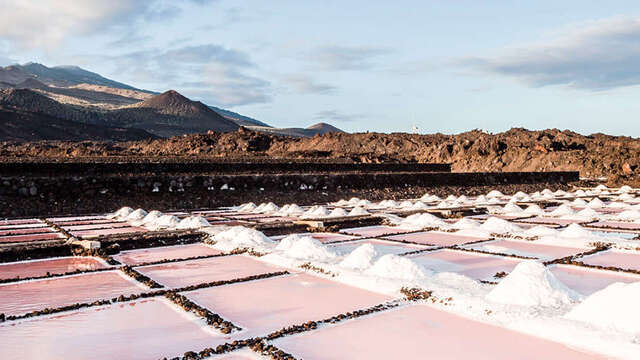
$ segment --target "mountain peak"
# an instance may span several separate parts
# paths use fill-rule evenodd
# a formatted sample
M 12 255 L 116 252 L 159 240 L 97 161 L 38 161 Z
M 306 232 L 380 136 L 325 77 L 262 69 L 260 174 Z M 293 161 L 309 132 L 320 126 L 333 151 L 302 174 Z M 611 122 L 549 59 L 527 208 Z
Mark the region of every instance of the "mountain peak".
M 311 130 L 315 130 L 319 134 L 329 133 L 334 132 L 344 132 L 344 131 L 332 125 L 322 122 L 318 123 L 308 127 L 307 129 Z

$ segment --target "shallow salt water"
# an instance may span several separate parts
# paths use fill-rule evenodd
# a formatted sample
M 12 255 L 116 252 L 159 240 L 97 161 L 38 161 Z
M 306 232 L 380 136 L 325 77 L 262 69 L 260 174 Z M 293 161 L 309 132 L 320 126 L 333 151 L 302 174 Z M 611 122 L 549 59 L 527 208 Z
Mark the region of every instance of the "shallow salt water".
M 164 260 L 178 259 L 183 258 L 221 254 L 223 252 L 203 244 L 189 244 L 187 245 L 182 245 L 151 248 L 125 251 L 113 256 L 114 259 L 125 264 L 134 266 L 139 264 Z
M 350 311 L 373 306 L 391 299 L 390 297 L 331 281 L 307 274 L 296 274 L 248 282 L 203 289 L 184 293 L 189 299 L 219 314 L 224 318 L 246 330 L 237 336 L 243 338 L 267 334 L 283 327 L 299 324 L 309 321 L 322 319 Z
M 600 270 L 568 265 L 554 265 L 548 268 L 556 277 L 559 280 L 568 287 L 581 294 L 587 296 L 597 291 L 601 290 L 614 283 L 618 282 L 627 283 L 631 283 L 640 281 L 640 275 L 635 275 L 626 273 L 611 271 Z
M 146 266 L 136 268 L 137 271 L 150 277 L 159 283 L 167 287 L 176 288 L 203 283 L 215 281 L 224 281 L 256 275 L 280 271 L 284 270 L 246 256 L 238 255 L 219 257 L 162 264 Z
M 497 281 L 494 275 L 499 272 L 511 272 L 516 265 L 523 260 L 493 255 L 483 254 L 461 251 L 457 251 L 445 249 L 412 256 L 408 257 L 413 261 L 427 268 L 436 272 L 452 272 L 461 274 L 478 280 L 493 281 Z
M 640 270 L 640 252 L 617 252 L 614 250 L 608 250 L 577 259 L 589 265 L 610 266 L 625 269 Z
M 443 246 L 459 245 L 478 241 L 487 240 L 489 239 L 483 237 L 467 236 L 458 235 L 451 233 L 433 231 L 431 232 L 423 232 L 389 236 L 385 236 L 386 239 L 405 241 L 428 245 Z
M 539 224 L 543 225 L 545 224 L 560 225 L 564 226 L 576 223 L 581 224 L 589 221 L 573 219 L 546 218 L 544 217 L 533 217 L 535 218 L 530 218 L 519 220 L 515 220 L 513 221 L 519 224 L 522 223 Z
M 525 360 L 558 359 L 571 360 L 604 359 L 604 357 L 589 354 L 560 344 L 468 319 L 423 305 L 413 305 L 321 328 L 317 330 L 275 340 L 274 345 L 298 358 L 313 359 L 434 359 L 444 360 L 449 359 Z
M 324 233 L 321 232 L 317 233 L 300 233 L 295 235 L 307 237 L 308 236 L 323 243 L 328 243 L 344 241 L 349 240 L 356 239 L 359 237 L 349 235 L 334 233 Z M 289 235 L 280 235 L 276 236 L 272 236 L 271 239 L 276 240 L 280 240 Z
M 138 359 L 156 359 L 181 355 L 185 352 L 193 350 L 198 351 L 210 346 L 214 347 L 227 341 L 222 334 L 204 330 L 200 324 L 161 298 L 154 298 L 131 302 L 115 304 L 107 307 L 91 308 L 18 322 L 7 322 L 0 325 L 0 346 L 2 358 L 11 359 Z
M 22 278 L 44 276 L 48 272 L 51 274 L 62 274 L 79 270 L 93 270 L 109 267 L 101 261 L 95 258 L 87 257 L 66 257 L 57 259 L 29 261 L 14 263 L 6 263 L 0 264 L 0 279 L 10 279 L 18 277 Z
M 414 251 L 422 250 L 432 248 L 431 246 L 415 245 L 375 239 L 366 239 L 364 240 L 357 240 L 328 245 L 328 248 L 342 256 L 350 253 L 363 244 L 371 244 L 375 249 L 379 257 L 388 254 L 394 254 L 396 255 Z
M 578 254 L 587 250 L 586 248 L 578 248 L 551 245 L 539 244 L 533 242 L 502 240 L 497 240 L 488 242 L 466 246 L 464 247 L 495 253 L 502 253 L 522 256 L 531 257 L 543 260 L 550 260 Z
M 397 234 L 411 232 L 411 230 L 395 227 L 381 225 L 379 226 L 372 226 L 353 228 L 339 230 L 342 233 L 367 237 L 376 237 L 389 234 Z
M 6 236 L 0 237 L 0 243 L 15 243 L 26 242 L 43 241 L 63 239 L 63 235 L 58 233 L 54 233 L 50 232 L 50 233 L 33 234 L 21 235 L 16 235 Z
M 595 222 L 588 225 L 589 227 L 598 228 L 609 228 L 613 229 L 632 230 L 640 230 L 640 223 L 625 222 L 603 221 Z
M 20 315 L 32 311 L 69 305 L 80 302 L 91 302 L 96 300 L 109 299 L 122 295 L 136 294 L 148 290 L 144 286 L 127 278 L 117 270 L 93 273 L 16 283 L 0 284 L 0 312 L 9 315 Z
M 103 235 L 111 235 L 132 233 L 141 232 L 147 232 L 148 230 L 141 227 L 136 227 L 128 226 L 126 227 L 114 228 L 104 229 L 88 230 L 70 231 L 71 234 L 78 237 L 83 237 L 87 238 L 91 237 L 95 237 Z

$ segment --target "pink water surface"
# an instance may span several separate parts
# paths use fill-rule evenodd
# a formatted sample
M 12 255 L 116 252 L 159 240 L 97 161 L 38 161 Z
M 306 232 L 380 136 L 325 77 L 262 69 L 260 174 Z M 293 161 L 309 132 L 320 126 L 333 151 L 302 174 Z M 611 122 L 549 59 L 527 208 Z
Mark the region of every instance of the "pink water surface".
M 233 255 L 213 258 L 185 261 L 173 263 L 154 265 L 140 267 L 135 269 L 165 286 L 175 288 L 215 281 L 223 281 L 246 277 L 253 275 L 282 271 L 282 269 L 254 259 L 248 256 L 240 255 Z
M 0 226 L 11 225 L 21 225 L 26 224 L 41 223 L 41 221 L 37 219 L 14 219 L 12 220 L 0 220 Z
M 576 223 L 580 224 L 585 222 L 585 220 L 569 219 L 548 218 L 542 217 L 536 217 L 532 218 L 528 218 L 520 220 L 514 220 L 514 222 L 521 223 L 542 224 L 567 225 L 571 224 Z
M 357 237 L 343 234 L 331 233 L 301 233 L 296 235 L 307 237 L 308 236 L 323 243 L 329 243 L 348 240 L 357 239 Z M 278 236 L 273 236 L 272 239 L 275 240 L 280 240 L 288 235 L 280 235 Z
M 394 254 L 396 255 L 404 253 L 432 248 L 433 247 L 428 246 L 408 244 L 390 241 L 374 239 L 364 239 L 366 240 L 361 240 L 342 242 L 334 244 L 330 244 L 328 247 L 340 255 L 344 255 L 348 254 L 363 244 L 371 244 L 375 249 L 378 257 L 388 254 Z
M 94 237 L 101 236 L 122 234 L 142 232 L 147 232 L 148 230 L 144 228 L 140 227 L 121 227 L 123 228 L 109 229 L 90 230 L 78 231 L 69 231 L 72 235 L 80 237 Z
M 122 263 L 129 265 L 138 265 L 144 263 L 166 260 L 211 255 L 216 255 L 223 252 L 202 244 L 190 244 L 188 245 L 181 245 L 125 251 L 113 256 L 113 258 Z
M 199 304 L 212 310 L 246 330 L 240 337 L 264 335 L 283 327 L 326 318 L 335 315 L 375 305 L 390 300 L 390 297 L 324 279 L 307 274 L 296 274 L 255 281 L 199 290 L 185 293 L 186 296 Z
M 126 227 L 130 227 L 129 223 L 123 222 L 118 222 L 96 223 L 92 223 L 87 224 L 73 225 L 62 225 L 63 228 L 68 231 L 77 231 L 90 230 L 109 229 L 113 229 Z
M 570 348 L 564 345 L 491 325 L 471 320 L 423 305 L 414 305 L 327 327 L 293 336 L 285 337 L 274 341 L 274 345 L 298 358 L 313 359 L 418 359 L 458 360 L 467 359 L 482 360 L 525 360 L 558 359 L 569 360 L 604 359 L 604 357 L 593 355 Z
M 530 257 L 533 257 L 544 260 L 548 260 L 562 258 L 567 256 L 574 255 L 585 251 L 588 249 L 540 244 L 533 242 L 502 240 L 498 240 L 479 244 L 470 245 L 469 248 L 477 249 L 490 252 L 511 254 Z
M 26 228 L 14 229 L 0 230 L 0 236 L 23 235 L 32 234 L 49 233 L 54 231 L 52 228 L 48 227 L 36 227 L 34 228 Z
M 583 262 L 590 265 L 611 266 L 623 269 L 627 269 L 640 270 L 640 252 L 628 252 L 604 251 L 578 259 Z
M 627 274 L 619 272 L 590 269 L 582 267 L 565 265 L 556 265 L 549 268 L 552 273 L 563 283 L 570 288 L 582 294 L 587 296 L 608 286 L 616 282 L 629 283 L 640 281 L 640 276 L 631 274 Z
M 397 234 L 410 232 L 411 230 L 395 227 L 381 225 L 379 226 L 372 226 L 353 228 L 339 230 L 343 233 L 368 237 L 375 237 L 384 235 L 389 234 Z
M 129 295 L 145 291 L 143 287 L 126 278 L 115 270 L 42 280 L 38 280 L 20 283 L 0 284 L 0 312 L 9 315 L 18 315 L 32 311 L 69 305 L 79 302 L 90 302 L 103 299 L 108 299 L 122 295 Z
M 640 230 L 640 223 L 623 222 L 603 221 L 599 221 L 601 222 L 596 222 L 588 224 L 589 227 L 600 228 L 611 228 L 615 229 L 634 230 Z
M 414 261 L 428 268 L 437 272 L 452 272 L 461 274 L 479 280 L 495 281 L 494 275 L 499 272 L 511 272 L 516 265 L 523 260 L 519 259 L 493 255 L 479 254 L 470 252 L 449 250 L 444 250 L 434 251 L 409 257 Z
M 435 232 L 421 232 L 409 234 L 386 236 L 387 239 L 405 241 L 428 245 L 445 246 L 459 245 L 483 240 L 487 240 L 487 238 L 481 237 L 465 236 L 457 235 L 453 233 Z
M 19 277 L 23 278 L 30 277 L 44 276 L 48 272 L 51 274 L 62 274 L 78 270 L 90 270 L 106 268 L 105 264 L 97 259 L 88 257 L 68 257 L 59 259 L 43 260 L 38 260 L 25 262 L 0 264 L 0 279 L 9 279 Z
M 0 324 L 0 347 L 3 359 L 64 359 L 68 360 L 81 359 L 157 359 L 182 355 L 185 351 L 198 351 L 210 346 L 214 347 L 225 342 L 224 337 L 213 332 L 206 331 L 198 324 L 192 321 L 163 299 L 155 298 L 133 302 L 117 304 L 107 307 L 93 308 L 16 323 L 8 323 Z
M 97 215 L 99 216 L 76 216 L 62 217 L 58 217 L 48 218 L 48 220 L 55 223 L 60 222 L 82 221 L 93 220 L 101 220 L 106 219 L 105 216 L 101 216 Z
M 116 222 L 112 219 L 108 219 L 98 218 L 99 219 L 77 220 L 59 221 L 55 221 L 54 223 L 60 226 L 74 226 L 78 225 L 99 224 L 111 223 Z
M 40 241 L 60 239 L 62 238 L 62 235 L 58 233 L 44 233 L 42 234 L 34 234 L 22 235 L 8 236 L 0 237 L 0 243 L 12 243 L 27 242 Z

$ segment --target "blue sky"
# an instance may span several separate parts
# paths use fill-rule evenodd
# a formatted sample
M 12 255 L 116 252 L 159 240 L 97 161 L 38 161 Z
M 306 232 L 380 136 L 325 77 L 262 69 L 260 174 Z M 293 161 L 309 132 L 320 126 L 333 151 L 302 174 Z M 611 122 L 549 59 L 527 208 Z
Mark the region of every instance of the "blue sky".
M 480 128 L 494 133 L 514 127 L 571 129 L 583 133 L 603 132 L 620 135 L 640 136 L 640 86 L 640 2 L 632 1 L 278 1 L 191 0 L 180 2 L 157 0 L 14 1 L 0 0 L 0 64 L 35 61 L 50 65 L 74 64 L 137 87 L 158 91 L 175 89 L 190 97 L 248 115 L 279 127 L 306 126 L 324 120 L 348 131 L 410 131 L 414 123 L 422 133 L 454 133 Z

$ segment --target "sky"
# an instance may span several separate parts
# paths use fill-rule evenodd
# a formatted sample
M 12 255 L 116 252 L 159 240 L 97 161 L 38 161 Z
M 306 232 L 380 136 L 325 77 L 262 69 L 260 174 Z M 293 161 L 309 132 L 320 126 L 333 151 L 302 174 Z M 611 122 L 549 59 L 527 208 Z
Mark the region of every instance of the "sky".
M 161 92 L 172 88 L 195 100 L 239 112 L 278 127 L 304 127 L 322 121 L 351 132 L 410 132 L 415 125 L 420 133 L 456 133 L 477 129 L 498 133 L 514 127 L 568 129 L 584 134 L 600 132 L 640 137 L 640 36 L 640 1 L 600 1 L 583 0 L 539 1 L 428 1 L 311 1 L 143 0 L 38 0 L 0 0 L 0 65 L 35 61 L 49 66 L 76 65 L 132 86 Z

